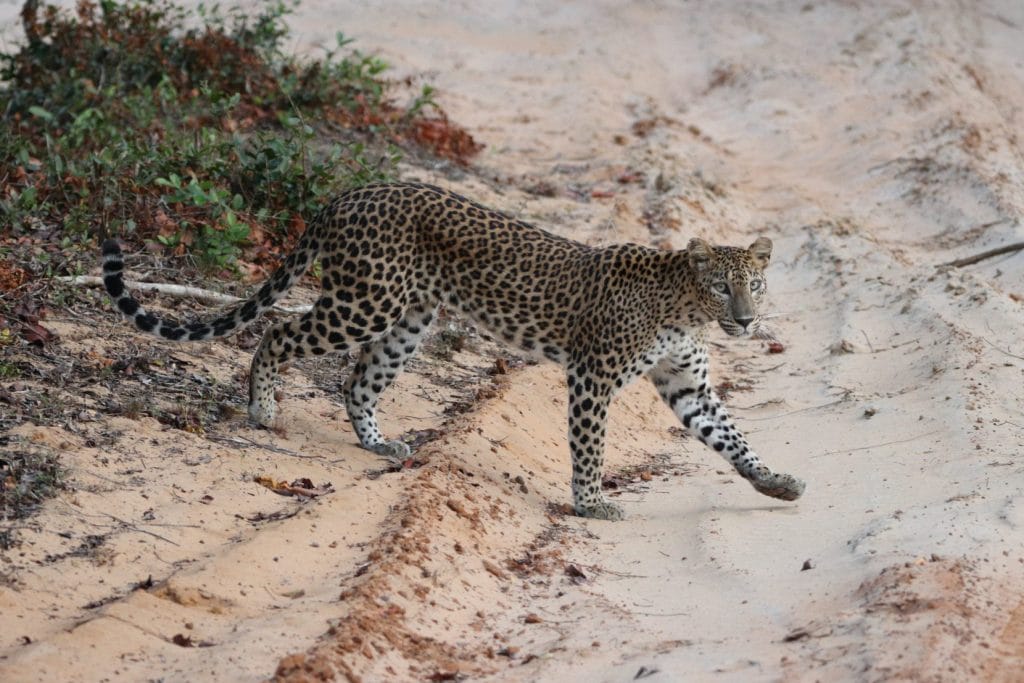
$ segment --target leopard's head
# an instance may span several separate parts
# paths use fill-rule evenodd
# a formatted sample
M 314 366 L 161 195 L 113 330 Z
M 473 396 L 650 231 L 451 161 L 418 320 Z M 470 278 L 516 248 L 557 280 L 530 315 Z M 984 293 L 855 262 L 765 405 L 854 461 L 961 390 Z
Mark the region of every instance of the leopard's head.
M 756 331 L 761 325 L 758 307 L 766 291 L 766 280 L 763 272 L 769 263 L 773 243 L 765 237 L 760 237 L 747 248 L 714 246 L 698 238 L 691 239 L 687 249 L 689 264 L 695 275 L 699 305 L 710 319 L 717 321 L 725 332 L 733 336 L 746 336 Z

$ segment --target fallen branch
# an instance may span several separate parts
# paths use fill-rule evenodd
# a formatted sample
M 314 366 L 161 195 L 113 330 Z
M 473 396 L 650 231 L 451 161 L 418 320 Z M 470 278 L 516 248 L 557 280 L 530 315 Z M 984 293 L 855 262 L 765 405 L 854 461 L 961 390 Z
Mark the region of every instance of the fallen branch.
M 936 267 L 951 267 L 958 268 L 974 264 L 986 259 L 1017 251 L 1024 250 L 1024 242 L 1018 242 L 993 249 L 971 256 L 941 264 Z
M 219 304 L 233 304 L 245 301 L 245 299 L 196 287 L 166 283 L 154 283 L 130 281 L 125 281 L 125 286 L 130 289 L 142 291 L 154 291 L 174 298 L 190 298 L 205 302 Z M 104 286 L 103 279 L 97 276 L 64 276 L 55 278 L 57 281 L 75 286 L 98 287 Z M 288 314 L 301 314 L 312 310 L 312 305 L 290 306 L 274 304 L 271 309 Z

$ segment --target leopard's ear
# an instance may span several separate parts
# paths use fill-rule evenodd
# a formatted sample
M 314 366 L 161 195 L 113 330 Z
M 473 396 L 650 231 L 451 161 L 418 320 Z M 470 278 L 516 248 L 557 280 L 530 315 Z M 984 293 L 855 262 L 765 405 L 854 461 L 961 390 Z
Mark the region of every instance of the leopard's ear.
M 709 267 L 714 257 L 713 251 L 711 245 L 703 239 L 698 238 L 694 238 L 690 240 L 687 248 L 687 252 L 690 265 L 696 272 L 700 272 Z
M 755 263 L 759 268 L 763 269 L 769 264 L 773 246 L 771 240 L 763 236 L 758 238 L 748 247 L 748 251 Z

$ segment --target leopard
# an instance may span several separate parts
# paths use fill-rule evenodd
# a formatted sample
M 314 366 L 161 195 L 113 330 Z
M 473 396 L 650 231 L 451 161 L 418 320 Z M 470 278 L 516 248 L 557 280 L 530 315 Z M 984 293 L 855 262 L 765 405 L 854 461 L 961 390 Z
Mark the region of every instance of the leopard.
M 710 380 L 707 332 L 715 323 L 730 337 L 749 337 L 763 327 L 759 306 L 768 291 L 764 272 L 771 258 L 773 242 L 762 235 L 747 247 L 719 246 L 694 236 L 685 249 L 663 249 L 628 243 L 593 246 L 563 237 L 430 184 L 393 182 L 365 185 L 339 194 L 314 215 L 292 251 L 249 298 L 211 319 L 184 323 L 148 313 L 125 287 L 123 250 L 115 237 L 101 243 L 104 286 L 115 306 L 141 331 L 172 341 L 206 341 L 235 333 L 261 316 L 319 260 L 320 291 L 313 307 L 306 313 L 267 326 L 250 366 L 248 417 L 257 425 L 272 429 L 276 420 L 275 381 L 282 365 L 293 359 L 351 353 L 356 357 L 343 389 L 347 414 L 362 448 L 398 461 L 412 453 L 406 442 L 386 439 L 377 421 L 377 402 L 411 358 L 441 307 L 465 317 L 493 337 L 521 350 L 528 357 L 556 362 L 565 368 L 572 505 L 577 516 L 606 520 L 623 520 L 624 510 L 605 496 L 602 489 L 608 410 L 614 397 L 635 380 L 645 375 L 688 433 L 720 455 L 762 495 L 793 502 L 805 492 L 804 480 L 772 470 L 757 454 L 731 418 Z

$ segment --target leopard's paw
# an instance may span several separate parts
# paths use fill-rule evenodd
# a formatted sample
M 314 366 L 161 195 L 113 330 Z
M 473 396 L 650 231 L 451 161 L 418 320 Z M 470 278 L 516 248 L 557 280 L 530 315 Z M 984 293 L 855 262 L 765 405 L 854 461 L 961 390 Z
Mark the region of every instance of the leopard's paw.
M 588 505 L 578 504 L 574 506 L 575 513 L 581 517 L 613 521 L 619 521 L 625 519 L 626 515 L 620 506 L 603 498 L 596 503 Z
M 806 485 L 804 481 L 789 474 L 775 473 L 770 473 L 760 478 L 749 480 L 757 491 L 767 496 L 788 501 L 799 499 L 804 492 Z
M 402 461 L 408 458 L 411 454 L 411 449 L 409 445 L 399 440 L 393 440 L 367 447 L 367 449 L 379 455 L 381 455 L 391 460 Z
M 269 429 L 273 428 L 276 414 L 276 403 L 272 400 L 262 403 L 255 401 L 249 404 L 248 409 L 248 414 L 251 421 L 260 426 Z

